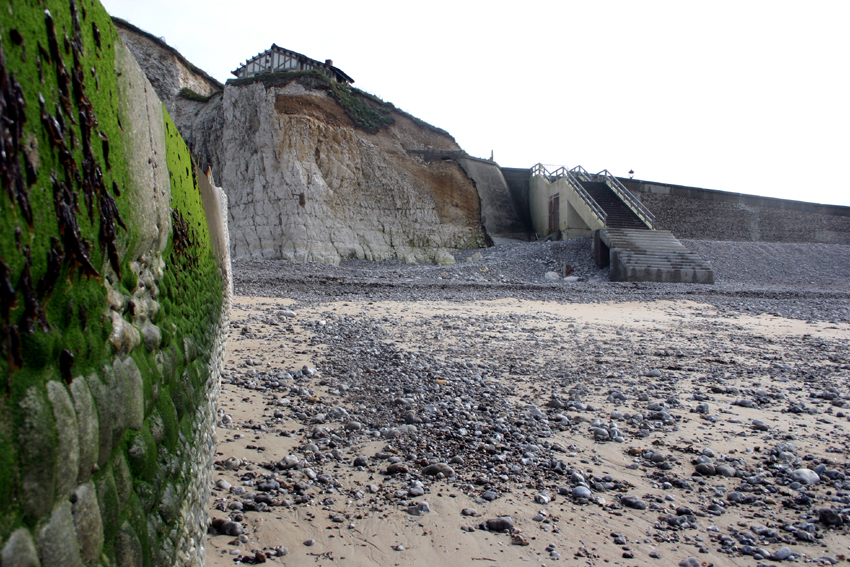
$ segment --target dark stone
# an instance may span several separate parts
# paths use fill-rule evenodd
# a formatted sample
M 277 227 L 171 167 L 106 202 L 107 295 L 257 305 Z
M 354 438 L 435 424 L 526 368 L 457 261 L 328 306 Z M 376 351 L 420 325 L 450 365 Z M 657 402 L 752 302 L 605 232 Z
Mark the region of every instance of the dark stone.
M 825 508 L 818 511 L 819 521 L 823 524 L 827 526 L 839 526 L 843 525 L 844 521 L 840 513 L 835 510 L 831 508 Z
M 431 476 L 435 476 L 441 473 L 447 478 L 455 475 L 455 471 L 448 465 L 444 463 L 439 463 L 437 464 L 432 464 L 427 466 L 422 469 L 423 474 Z
M 504 516 L 499 518 L 489 519 L 485 522 L 486 530 L 497 532 L 508 532 L 514 528 L 514 522 L 510 516 Z
M 717 472 L 713 464 L 707 463 L 698 463 L 695 467 L 695 471 L 700 474 L 704 476 L 714 476 Z

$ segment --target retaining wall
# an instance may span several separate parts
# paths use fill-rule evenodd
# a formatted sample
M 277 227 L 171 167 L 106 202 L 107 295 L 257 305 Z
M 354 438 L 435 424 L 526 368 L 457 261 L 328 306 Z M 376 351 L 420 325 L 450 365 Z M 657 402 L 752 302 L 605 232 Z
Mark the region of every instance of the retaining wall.
M 107 13 L 97 1 L 51 0 L 36 2 L 16 0 L 4 8 L 0 21 L 2 56 L 0 60 L 0 138 L 4 144 L 0 177 L 0 360 L 0 566 L 99 566 L 202 565 L 215 410 L 229 301 L 228 256 L 215 253 L 227 239 L 227 227 L 214 210 L 223 206 L 221 192 L 199 178 L 183 141 L 141 70 L 121 41 Z
M 850 244 L 850 207 L 828 205 L 659 183 L 619 178 L 655 215 L 658 228 L 672 231 L 680 239 L 779 242 L 815 242 L 835 244 Z

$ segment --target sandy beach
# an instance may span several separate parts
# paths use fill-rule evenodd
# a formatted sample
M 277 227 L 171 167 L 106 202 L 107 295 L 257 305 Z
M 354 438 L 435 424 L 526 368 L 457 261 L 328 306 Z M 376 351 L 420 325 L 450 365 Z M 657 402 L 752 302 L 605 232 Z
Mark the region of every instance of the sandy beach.
M 661 291 L 651 286 L 632 291 L 604 281 L 588 266 L 580 282 L 539 287 L 534 272 L 519 265 L 500 281 L 526 279 L 527 285 L 482 284 L 471 289 L 459 272 L 485 274 L 494 270 L 495 255 L 444 268 L 393 266 L 393 289 L 369 284 L 387 278 L 387 268 L 266 265 L 289 274 L 286 285 L 269 285 L 254 266 L 243 267 L 237 285 L 219 414 L 207 566 L 268 562 L 284 565 L 679 565 L 755 565 L 785 562 L 843 563 L 850 547 L 847 525 L 850 501 L 847 428 L 850 411 L 850 323 L 845 315 L 849 295 L 838 277 L 829 281 L 831 297 L 783 298 L 781 289 L 731 293 L 742 282 L 722 281 L 712 294 L 696 285 Z M 802 317 L 779 313 L 790 304 Z

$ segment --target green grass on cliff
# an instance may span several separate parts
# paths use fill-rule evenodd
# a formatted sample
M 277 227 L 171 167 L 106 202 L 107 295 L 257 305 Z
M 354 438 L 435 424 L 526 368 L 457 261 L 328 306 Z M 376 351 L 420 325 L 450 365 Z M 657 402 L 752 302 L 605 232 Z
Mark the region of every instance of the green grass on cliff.
M 356 126 L 369 133 L 376 133 L 381 129 L 396 123 L 391 111 L 396 109 L 391 103 L 387 103 L 368 93 L 330 79 L 325 74 L 318 71 L 294 71 L 260 74 L 252 77 L 228 80 L 227 84 L 237 86 L 260 83 L 268 87 L 273 86 L 284 86 L 294 81 L 313 89 L 328 91 L 334 99 L 342 108 Z

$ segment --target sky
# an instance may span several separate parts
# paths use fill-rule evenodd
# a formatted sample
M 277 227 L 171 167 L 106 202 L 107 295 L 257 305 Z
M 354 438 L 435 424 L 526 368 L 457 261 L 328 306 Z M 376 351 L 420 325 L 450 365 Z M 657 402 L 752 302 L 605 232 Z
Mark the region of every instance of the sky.
M 813 202 L 850 205 L 850 107 L 850 1 L 668 1 L 640 0 L 536 1 L 467 0 L 416 2 L 364 0 L 294 2 L 266 0 L 100 0 L 109 12 L 163 39 L 196 65 L 223 83 L 247 59 L 276 44 L 318 60 L 330 59 L 355 80 L 355 85 L 452 134 L 461 147 L 475 157 L 493 158 L 503 167 L 579 165 L 592 172 L 606 169 L 620 177 L 632 170 L 638 179 Z

